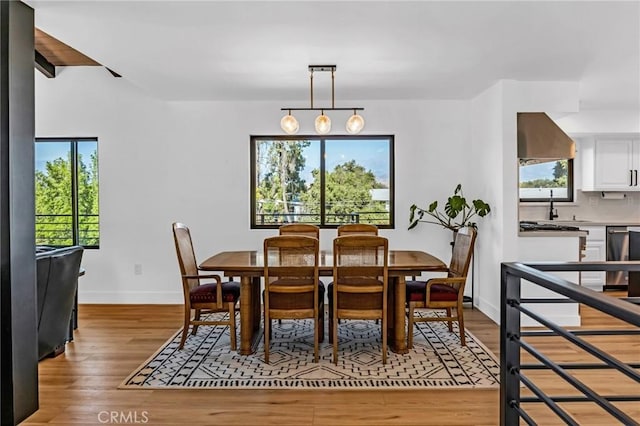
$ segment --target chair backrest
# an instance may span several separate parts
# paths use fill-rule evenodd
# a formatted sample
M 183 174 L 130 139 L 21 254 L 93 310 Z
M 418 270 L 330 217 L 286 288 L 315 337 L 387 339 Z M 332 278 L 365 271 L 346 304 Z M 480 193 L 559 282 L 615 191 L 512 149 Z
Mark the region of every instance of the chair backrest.
M 37 255 L 38 287 L 38 355 L 40 359 L 54 351 L 57 346 L 64 345 L 69 332 L 69 326 L 72 314 L 77 287 L 80 268 L 84 249 L 80 246 L 73 246 L 68 248 L 58 249 Z
M 289 224 L 283 225 L 279 227 L 279 235 L 300 235 L 312 237 L 318 239 L 320 234 L 320 229 L 318 226 L 310 224 L 295 223 L 293 224 Z
M 264 239 L 264 266 L 265 288 L 267 294 L 271 292 L 294 293 L 317 292 L 319 276 L 318 264 L 319 252 L 319 242 L 317 238 L 300 235 L 281 235 Z
M 198 275 L 198 269 L 189 229 L 185 224 L 176 222 L 177 223 L 173 223 L 173 232 L 175 245 L 181 274 L 183 277 L 183 285 L 186 287 L 185 292 L 199 285 L 199 280 L 194 278 L 184 278 L 184 276 L 193 276 Z
M 340 225 L 337 229 L 337 235 L 339 236 L 360 234 L 361 235 L 371 235 L 378 236 L 378 229 L 376 225 L 368 224 L 363 224 L 357 223 L 355 224 L 348 224 Z
M 448 273 L 449 277 L 466 277 L 467 275 L 473 253 L 477 231 L 473 228 L 467 226 L 466 228 L 462 228 L 456 233 L 451 260 Z
M 334 286 L 340 291 L 355 293 L 370 293 L 381 292 L 386 289 L 388 278 L 388 240 L 383 237 L 362 234 L 364 235 L 346 235 L 335 238 L 333 246 L 334 258 Z

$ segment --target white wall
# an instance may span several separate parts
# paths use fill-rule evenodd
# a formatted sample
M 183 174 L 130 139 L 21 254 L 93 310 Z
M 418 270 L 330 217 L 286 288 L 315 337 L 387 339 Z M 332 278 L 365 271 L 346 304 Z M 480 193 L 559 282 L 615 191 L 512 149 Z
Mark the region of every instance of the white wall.
M 115 79 L 101 67 L 74 67 L 61 70 L 55 79 L 47 79 L 36 72 L 36 136 L 94 136 L 99 138 L 100 207 L 101 246 L 99 250 L 86 250 L 83 263 L 88 273 L 80 281 L 79 298 L 81 303 L 182 303 L 181 286 L 171 231 L 171 222 L 181 221 L 190 226 L 198 260 L 222 250 L 258 249 L 263 238 L 274 231 L 249 230 L 249 134 L 279 134 L 280 107 L 293 102 L 168 102 L 151 98 L 123 79 Z M 427 224 L 407 232 L 409 206 L 414 203 L 421 205 L 435 199 L 446 199 L 458 182 L 472 189 L 468 165 L 472 161 L 468 101 L 367 101 L 356 103 L 365 106 L 366 134 L 395 134 L 396 229 L 380 232 L 390 239 L 391 247 L 428 250 L 448 263 L 450 256 L 450 232 Z M 300 113 L 301 134 L 312 134 L 312 116 L 305 117 Z M 321 247 L 328 248 L 336 231 L 322 230 Z M 493 188 L 478 195 L 490 202 L 496 194 Z M 134 275 L 134 264 L 142 264 L 142 275 Z M 341 119 L 336 115 L 334 127 L 339 128 Z M 345 133 L 337 128 L 336 135 Z
M 502 102 L 503 94 L 503 83 L 499 82 L 475 98 L 471 103 L 471 125 L 472 143 L 470 151 L 473 161 L 471 165 L 473 176 L 469 186 L 469 193 L 473 193 L 490 204 L 493 211 L 479 223 L 476 251 L 474 258 L 475 265 L 476 305 L 498 323 L 499 317 L 500 284 L 499 265 L 503 258 L 504 247 L 506 239 L 505 228 L 504 200 L 504 174 L 501 169 L 505 163 L 502 132 L 503 124 Z
M 554 120 L 567 134 L 576 134 L 581 133 L 585 134 L 596 133 L 636 133 L 640 132 L 640 111 L 636 110 L 588 110 L 564 115 Z

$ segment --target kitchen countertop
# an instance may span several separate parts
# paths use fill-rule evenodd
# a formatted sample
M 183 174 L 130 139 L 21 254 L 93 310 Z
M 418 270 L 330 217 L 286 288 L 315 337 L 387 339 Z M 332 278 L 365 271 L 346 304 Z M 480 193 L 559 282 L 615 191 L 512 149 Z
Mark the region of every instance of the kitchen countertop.
M 588 231 L 566 231 L 544 230 L 539 230 L 535 231 L 519 231 L 518 236 L 523 237 L 584 237 L 588 236 Z
M 554 224 L 569 225 L 578 227 L 585 226 L 640 226 L 640 221 L 621 221 L 585 220 L 567 220 L 557 219 L 552 221 L 548 220 L 538 220 L 539 223 L 548 224 L 546 223 Z

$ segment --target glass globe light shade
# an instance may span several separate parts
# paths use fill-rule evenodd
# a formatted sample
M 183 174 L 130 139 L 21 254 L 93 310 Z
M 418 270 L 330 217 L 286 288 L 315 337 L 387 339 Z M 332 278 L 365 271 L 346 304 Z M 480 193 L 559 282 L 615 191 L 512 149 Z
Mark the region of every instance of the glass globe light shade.
M 363 129 L 364 125 L 364 121 L 363 117 L 354 112 L 354 114 L 347 120 L 346 125 L 346 131 L 350 134 L 357 134 Z
M 315 120 L 315 129 L 318 134 L 326 134 L 330 132 L 331 128 L 331 121 L 329 117 L 323 114 L 320 114 Z
M 281 126 L 282 130 L 288 134 L 292 135 L 297 133 L 299 129 L 299 124 L 296 118 L 290 114 L 285 115 L 281 120 Z

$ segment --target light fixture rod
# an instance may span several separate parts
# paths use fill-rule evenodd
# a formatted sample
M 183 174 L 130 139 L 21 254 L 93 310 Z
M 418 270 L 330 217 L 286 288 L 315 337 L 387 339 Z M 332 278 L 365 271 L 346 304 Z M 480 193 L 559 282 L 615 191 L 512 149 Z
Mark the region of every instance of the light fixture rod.
M 302 107 L 285 107 L 280 109 L 283 111 L 329 111 L 334 110 L 339 111 L 343 111 L 347 110 L 352 111 L 362 111 L 365 109 L 362 107 L 333 107 L 329 108 L 325 107 L 319 108 L 321 107 L 312 107 L 308 108 Z
M 335 68 L 331 70 L 331 82 L 332 90 L 331 94 L 332 102 L 332 108 L 335 108 L 335 81 L 334 76 Z
M 314 70 L 310 68 L 310 107 L 313 108 L 313 74 Z

